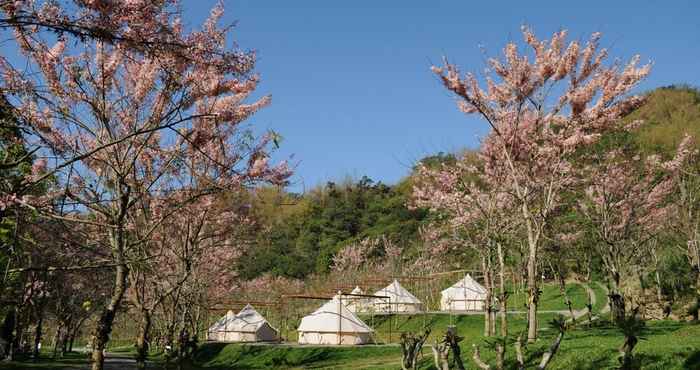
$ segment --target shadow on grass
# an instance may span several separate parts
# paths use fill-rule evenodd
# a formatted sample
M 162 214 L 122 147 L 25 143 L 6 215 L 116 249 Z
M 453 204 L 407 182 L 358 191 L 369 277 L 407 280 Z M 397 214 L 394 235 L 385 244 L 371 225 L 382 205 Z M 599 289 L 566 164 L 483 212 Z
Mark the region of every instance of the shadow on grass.
M 683 364 L 683 368 L 686 369 L 700 369 L 700 351 L 695 351 L 687 358 Z

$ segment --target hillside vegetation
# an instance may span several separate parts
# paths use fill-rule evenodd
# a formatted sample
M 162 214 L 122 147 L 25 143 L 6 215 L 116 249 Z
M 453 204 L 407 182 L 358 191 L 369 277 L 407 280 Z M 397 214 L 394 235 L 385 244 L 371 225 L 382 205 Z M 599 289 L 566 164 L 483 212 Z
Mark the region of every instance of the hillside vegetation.
M 395 185 L 387 185 L 364 177 L 358 180 L 347 180 L 341 183 L 330 182 L 314 189 L 305 194 L 294 194 L 271 188 L 258 190 L 253 199 L 253 206 L 264 230 L 241 260 L 240 266 L 242 277 L 249 279 L 268 273 L 282 276 L 299 278 L 328 271 L 334 255 L 346 245 L 368 237 L 388 236 L 404 249 L 404 258 L 410 260 L 420 242 L 417 234 L 419 226 L 428 222 L 428 214 L 423 210 L 413 210 L 409 208 L 413 173 Z M 686 132 L 700 139 L 700 90 L 687 86 L 670 86 L 649 91 L 647 103 L 627 117 L 627 121 L 644 119 L 646 124 L 631 137 L 644 154 L 657 153 L 671 155 Z M 424 158 L 421 162 L 429 166 L 454 163 L 454 155 L 440 153 Z

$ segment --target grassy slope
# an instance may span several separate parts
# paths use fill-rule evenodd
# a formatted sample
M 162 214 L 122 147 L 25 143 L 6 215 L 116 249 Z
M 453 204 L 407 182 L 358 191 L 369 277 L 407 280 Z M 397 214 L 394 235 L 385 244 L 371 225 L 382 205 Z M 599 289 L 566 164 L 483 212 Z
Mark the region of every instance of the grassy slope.
M 660 88 L 649 92 L 647 103 L 631 114 L 626 120 L 631 121 L 637 119 L 642 119 L 646 122 L 637 134 L 637 141 L 645 152 L 649 153 L 660 152 L 670 154 L 674 152 L 683 135 L 687 133 L 694 137 L 696 141 L 700 138 L 700 91 L 695 89 L 681 86 L 674 88 Z
M 400 367 L 400 348 L 395 345 L 375 345 L 358 347 L 271 346 L 264 345 L 206 344 L 198 354 L 196 368 L 236 368 L 246 369 L 277 368 L 294 368 L 379 369 L 394 369 Z M 463 359 L 472 367 L 471 357 L 473 344 L 481 345 L 483 358 L 493 362 L 494 356 L 484 343 L 483 332 L 484 324 L 482 315 L 461 315 L 436 314 L 428 315 L 363 316 L 364 320 L 376 329 L 376 340 L 381 343 L 395 342 L 400 332 L 416 332 L 427 326 L 433 327 L 428 343 L 431 343 L 441 335 L 449 325 L 455 325 L 462 336 Z M 691 369 L 700 368 L 700 326 L 669 321 L 650 323 L 648 332 L 636 349 L 644 369 Z M 616 365 L 617 350 L 624 337 L 612 326 L 604 324 L 598 327 L 577 329 L 569 332 L 562 343 L 560 352 L 551 365 L 553 369 L 593 369 L 610 368 Z M 536 344 L 530 346 L 527 359 L 532 366 L 538 361 L 540 354 L 550 345 L 554 332 L 547 327 L 547 323 L 555 314 L 540 314 L 541 340 Z M 549 310 L 565 310 L 557 285 L 546 285 L 543 289 L 542 306 Z M 576 310 L 584 307 L 587 300 L 585 289 L 576 283 L 566 287 Z M 525 330 L 525 314 L 509 315 L 509 333 L 514 334 Z M 598 299 L 593 311 L 601 310 L 606 300 L 604 290 L 596 284 L 589 284 Z M 430 349 L 425 348 L 421 369 L 432 369 L 432 357 Z M 514 356 L 510 347 L 509 359 Z
M 266 368 L 285 368 L 396 369 L 400 362 L 400 349 L 395 345 L 354 347 L 264 346 L 208 344 L 198 354 L 198 367 L 211 368 L 261 369 Z M 643 369 L 700 369 L 700 326 L 665 321 L 650 324 L 648 333 L 638 346 L 637 353 Z M 594 369 L 611 368 L 616 365 L 617 348 L 622 342 L 623 336 L 611 325 L 573 330 L 568 333 L 563 342 L 559 353 L 551 365 L 551 369 Z M 465 339 L 463 343 L 463 359 L 473 367 L 471 360 L 471 344 L 485 345 L 480 334 L 483 326 L 483 319 L 479 316 L 463 316 L 456 323 Z M 539 360 L 539 356 L 552 340 L 553 330 L 542 330 L 540 342 L 529 347 L 526 359 L 532 366 Z M 401 322 L 404 328 L 413 328 L 422 326 L 422 319 L 415 317 Z M 432 368 L 430 349 L 425 349 L 422 369 Z M 481 356 L 493 362 L 493 354 L 484 347 Z M 514 322 L 513 329 L 524 328 L 524 320 Z M 509 357 L 514 355 L 511 347 Z
M 557 284 L 545 284 L 542 288 L 543 293 L 540 297 L 539 305 L 539 309 L 547 311 L 552 310 L 567 310 L 564 299 L 560 293 L 559 288 Z M 567 284 L 566 291 L 572 302 L 572 306 L 574 310 L 585 308 L 588 298 L 585 288 L 579 284 Z M 510 294 L 508 301 L 508 310 L 525 310 L 524 305 L 527 300 L 527 292 L 509 289 L 511 291 L 516 291 Z

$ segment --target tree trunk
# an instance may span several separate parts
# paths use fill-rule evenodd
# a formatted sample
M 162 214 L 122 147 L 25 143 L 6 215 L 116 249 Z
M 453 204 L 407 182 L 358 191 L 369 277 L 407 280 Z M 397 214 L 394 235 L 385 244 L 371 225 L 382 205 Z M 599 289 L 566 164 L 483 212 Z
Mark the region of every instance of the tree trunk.
M 148 354 L 149 346 L 149 337 L 148 337 L 151 327 L 151 313 L 146 309 L 141 310 L 142 318 L 136 345 L 136 359 L 137 369 L 143 370 L 146 366 L 146 359 Z
M 478 368 L 482 369 L 483 370 L 489 370 L 491 369 L 490 365 L 487 364 L 481 359 L 480 354 L 479 347 L 475 344 L 473 344 L 474 351 L 473 358 L 474 361 Z
M 503 342 L 505 342 L 505 338 L 502 343 L 500 339 L 496 345 L 496 367 L 498 370 L 502 370 L 504 369 L 504 365 L 505 349 Z
M 61 334 L 63 329 L 62 327 L 62 323 L 59 323 L 56 330 L 53 341 L 53 351 L 52 358 L 56 358 L 58 354 L 59 349 L 61 340 Z
M 657 268 L 655 271 L 655 277 L 657 288 L 656 290 L 657 296 L 658 303 L 663 301 L 663 297 L 662 290 L 660 274 Z
M 551 360 L 557 352 L 564 335 L 564 330 L 560 331 L 555 340 L 548 351 L 543 354 L 542 359 L 537 369 L 544 369 L 547 367 Z
M 516 359 L 517 369 L 519 370 L 523 370 L 525 369 L 523 352 L 522 351 L 522 334 L 518 335 L 516 339 L 514 344 L 516 355 Z
M 401 341 L 400 345 L 402 352 L 402 370 L 413 370 L 417 369 L 418 363 L 418 357 L 421 353 L 422 347 L 424 343 L 427 339 L 430 333 L 430 330 L 426 330 L 422 335 L 416 335 L 412 333 L 405 333 L 401 334 Z
M 611 272 L 611 284 L 609 296 L 610 301 L 610 305 L 612 318 L 614 322 L 622 322 L 625 318 L 625 301 L 623 296 L 620 290 L 620 274 L 616 271 Z
M 126 289 L 126 280 L 128 272 L 127 266 L 122 263 L 116 266 L 115 284 L 109 304 L 103 309 L 98 320 L 92 336 L 92 370 L 102 370 L 104 365 L 104 350 L 111 334 L 113 324 L 116 312 L 122 299 Z
M 484 278 L 484 283 L 486 291 L 484 317 L 484 336 L 489 338 L 492 334 L 491 330 L 492 326 L 491 324 L 492 314 L 492 297 L 493 288 L 490 283 L 491 282 L 490 275 L 490 270 L 489 265 L 487 262 L 487 257 L 482 255 L 482 267 Z
M 10 357 L 14 340 L 14 334 L 16 319 L 16 307 L 12 307 L 7 313 L 3 321 L 2 326 L 0 329 L 0 337 L 6 341 L 6 347 L 2 353 L 0 353 L 0 360 L 6 359 L 10 359 Z
M 61 338 L 60 337 L 61 343 L 61 352 L 60 350 L 61 357 L 64 357 L 65 355 L 68 351 L 68 347 L 69 331 L 67 327 L 63 332 L 63 334 Z
M 527 263 L 528 297 L 528 342 L 531 343 L 535 342 L 537 338 L 537 311 L 539 296 L 540 293 L 537 282 L 537 270 L 536 265 L 537 254 L 536 245 L 533 243 L 529 243 L 529 253 Z
M 491 296 L 489 308 L 490 316 L 490 332 L 492 336 L 496 336 L 496 319 L 497 311 L 495 305 L 496 301 L 495 297 L 497 297 L 495 293 L 496 289 L 494 277 L 495 272 L 491 263 L 489 260 L 489 277 L 491 289 Z
M 499 266 L 499 280 L 500 296 L 499 309 L 501 320 L 500 335 L 505 338 L 508 334 L 507 321 L 507 305 L 508 293 L 505 288 L 505 272 L 504 257 L 502 247 L 498 242 L 497 247 Z
M 633 351 L 638 341 L 637 337 L 633 335 L 627 335 L 623 344 L 619 349 L 620 355 L 619 361 L 621 366 L 620 369 L 623 370 L 628 370 L 633 368 Z
M 38 309 L 38 318 L 34 336 L 33 357 L 34 361 L 38 360 L 40 355 L 40 351 L 42 335 L 43 317 L 43 309 Z
M 8 353 L 8 358 L 12 361 L 16 360 L 16 355 L 22 351 L 21 344 L 23 329 L 21 321 L 21 312 L 17 307 L 15 310 L 14 325 L 12 339 Z
M 568 308 L 568 310 L 572 319 L 572 322 L 575 324 L 576 320 L 572 306 L 572 302 L 570 298 L 567 293 L 565 280 L 562 274 L 558 271 L 554 272 L 556 273 L 559 285 L 560 293 L 564 298 L 565 302 L 565 304 Z
M 69 335 L 69 339 L 68 352 L 73 352 L 74 342 L 76 338 L 80 333 L 83 325 L 88 318 L 90 316 L 83 316 L 77 323 L 74 328 L 70 331 Z
M 435 366 L 438 370 L 450 370 L 449 361 L 449 355 L 450 349 L 449 344 L 444 341 L 441 343 L 436 340 L 432 348 L 434 358 L 434 362 Z
M 457 334 L 456 327 L 448 327 L 446 338 L 449 345 L 453 354 L 454 361 L 455 367 L 459 370 L 465 370 L 465 368 L 461 356 L 461 348 L 458 343 L 462 340 Z
M 73 348 L 74 344 L 75 334 L 71 334 L 69 338 L 68 345 L 68 353 L 73 352 Z
M 696 273 L 697 278 L 696 279 L 696 307 L 695 315 L 694 315 L 696 319 L 700 319 L 700 265 L 698 266 L 698 270 Z
M 659 303 L 663 302 L 663 296 L 662 291 L 661 278 L 659 270 L 659 261 L 657 252 L 655 246 L 651 250 L 651 254 L 654 261 L 654 268 L 656 287 L 657 300 Z

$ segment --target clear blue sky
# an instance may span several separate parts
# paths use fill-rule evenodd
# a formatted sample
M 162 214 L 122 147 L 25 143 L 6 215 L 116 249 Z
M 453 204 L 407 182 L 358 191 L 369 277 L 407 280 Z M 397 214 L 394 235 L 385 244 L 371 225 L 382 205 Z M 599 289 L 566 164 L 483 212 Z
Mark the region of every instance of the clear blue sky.
M 529 24 L 541 39 L 561 28 L 569 29 L 570 37 L 585 39 L 594 31 L 603 31 L 602 45 L 611 48 L 611 55 L 627 59 L 635 53 L 655 63 L 652 74 L 642 86 L 642 90 L 675 83 L 700 84 L 700 1 L 678 1 L 504 1 L 448 0 L 414 1 L 407 0 L 339 1 L 226 0 L 225 21 L 239 21 L 232 38 L 243 48 L 256 50 L 259 57 L 257 69 L 263 78 L 259 91 L 274 96 L 272 105 L 254 116 L 251 123 L 257 127 L 271 128 L 282 134 L 284 140 L 276 158 L 294 157 L 292 161 L 298 164 L 292 190 L 301 191 L 326 181 L 365 175 L 387 183 L 394 183 L 408 173 L 412 162 L 428 154 L 476 146 L 487 129 L 483 123 L 463 115 L 455 108 L 453 99 L 441 86 L 428 69 L 446 55 L 465 70 L 483 70 L 484 56 L 478 45 L 483 46 L 489 56 L 497 55 L 505 43 L 512 39 L 521 42 L 520 25 Z M 206 17 L 215 0 L 184 0 L 185 24 L 196 26 Z
M 700 2 L 696 1 L 512 1 L 406 1 L 305 1 L 227 0 L 225 21 L 239 21 L 233 36 L 241 47 L 257 50 L 259 57 L 258 70 L 263 80 L 259 91 L 273 95 L 273 104 L 253 118 L 253 125 L 277 130 L 285 137 L 277 158 L 293 155 L 297 168 L 293 190 L 299 191 L 329 180 L 366 175 L 391 184 L 407 174 L 412 163 L 426 154 L 475 146 L 486 131 L 484 124 L 457 111 L 454 102 L 429 71 L 429 66 L 445 55 L 467 70 L 482 70 L 484 55 L 478 47 L 483 46 L 489 56 L 496 55 L 508 40 L 521 41 L 520 24 L 530 24 L 539 37 L 547 37 L 560 28 L 568 28 L 571 37 L 585 39 L 594 31 L 604 32 L 603 46 L 610 47 L 612 55 L 626 59 L 636 53 L 654 62 L 653 72 L 641 89 L 676 83 L 700 84 Z M 185 21 L 193 26 L 205 17 L 214 1 L 185 1 Z

